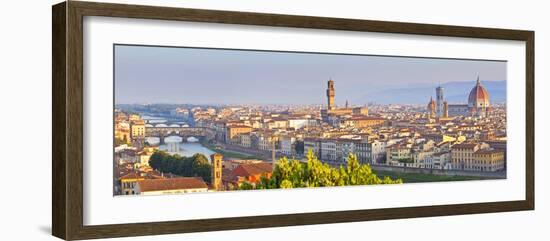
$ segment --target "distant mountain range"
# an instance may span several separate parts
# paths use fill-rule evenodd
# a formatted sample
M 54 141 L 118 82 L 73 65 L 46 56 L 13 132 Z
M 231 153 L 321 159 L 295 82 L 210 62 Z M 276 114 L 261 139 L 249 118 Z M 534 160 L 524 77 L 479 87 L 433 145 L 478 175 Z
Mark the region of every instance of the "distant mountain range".
M 435 99 L 435 85 L 417 84 L 401 88 L 393 88 L 368 92 L 363 98 L 355 101 L 364 103 L 371 102 L 381 104 L 404 103 L 417 104 L 428 103 L 431 95 Z M 450 104 L 467 103 L 468 94 L 475 85 L 475 81 L 467 82 L 451 82 L 440 84 L 444 89 L 444 97 Z M 495 103 L 501 103 L 506 101 L 506 81 L 482 81 L 482 86 L 484 86 L 489 93 L 490 102 Z

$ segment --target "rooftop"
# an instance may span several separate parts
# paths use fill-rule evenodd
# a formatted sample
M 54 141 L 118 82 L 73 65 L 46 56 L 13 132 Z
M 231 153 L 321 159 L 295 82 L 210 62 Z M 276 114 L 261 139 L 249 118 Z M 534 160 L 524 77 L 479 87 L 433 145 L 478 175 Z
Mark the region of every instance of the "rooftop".
M 457 144 L 451 147 L 454 149 L 473 149 L 479 144 L 473 143 L 460 143 L 462 144 Z
M 474 153 L 477 154 L 489 154 L 498 153 L 502 153 L 505 151 L 494 149 L 481 149 L 483 150 L 479 150 Z
M 178 177 L 180 178 L 156 179 L 149 179 L 138 181 L 138 184 L 141 192 L 159 191 L 172 190 L 191 189 L 195 189 L 208 188 L 207 184 L 203 180 L 202 178 L 198 177 Z
M 237 167 L 233 170 L 233 174 L 236 176 L 249 176 L 263 174 L 272 172 L 272 166 L 270 163 L 262 162 L 260 163 L 252 163 L 242 164 Z

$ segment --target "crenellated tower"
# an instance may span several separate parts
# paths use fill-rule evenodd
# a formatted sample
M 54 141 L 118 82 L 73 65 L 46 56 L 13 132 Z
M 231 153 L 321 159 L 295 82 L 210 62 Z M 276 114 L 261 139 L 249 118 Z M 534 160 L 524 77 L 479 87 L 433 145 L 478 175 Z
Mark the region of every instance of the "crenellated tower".
M 328 84 L 326 92 L 328 101 L 328 105 L 327 109 L 330 110 L 334 110 L 335 108 L 334 99 L 335 95 L 334 82 L 331 78 L 328 82 Z

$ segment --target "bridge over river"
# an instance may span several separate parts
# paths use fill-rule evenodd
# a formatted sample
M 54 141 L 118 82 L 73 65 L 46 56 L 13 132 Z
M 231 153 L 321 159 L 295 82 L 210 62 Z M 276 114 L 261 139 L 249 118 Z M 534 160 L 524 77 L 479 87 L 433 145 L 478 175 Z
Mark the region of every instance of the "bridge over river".
M 196 138 L 200 140 L 209 140 L 213 139 L 215 135 L 215 131 L 211 129 L 203 127 L 172 127 L 168 126 L 166 127 L 149 127 L 145 128 L 145 137 L 156 137 L 160 139 L 160 143 L 163 144 L 165 138 L 172 136 L 177 136 L 182 137 L 184 141 L 191 137 Z

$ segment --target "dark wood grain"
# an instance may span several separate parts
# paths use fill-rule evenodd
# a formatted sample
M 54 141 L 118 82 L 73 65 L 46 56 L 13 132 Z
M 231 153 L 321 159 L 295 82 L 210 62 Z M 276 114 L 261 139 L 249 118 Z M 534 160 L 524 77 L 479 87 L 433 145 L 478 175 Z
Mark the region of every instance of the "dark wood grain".
M 67 235 L 69 239 L 84 238 L 79 234 L 83 228 L 83 23 L 82 25 L 83 17 L 79 5 L 69 0 L 67 7 L 67 70 L 67 89 L 66 96 L 67 100 L 66 107 L 67 129 L 66 140 L 68 145 L 66 150 L 67 164 L 67 194 L 69 197 L 67 200 Z
M 113 237 L 136 236 L 156 234 L 166 234 L 213 231 L 258 228 L 335 223 L 410 218 L 468 214 L 502 212 L 507 211 L 518 211 L 531 209 L 525 201 L 511 201 L 507 202 L 483 203 L 416 207 L 343 211 L 280 215 L 227 218 L 186 221 L 160 222 L 147 223 L 85 226 L 83 230 L 79 234 L 79 238 L 100 238 Z
M 66 91 L 66 74 L 65 70 L 66 62 L 66 24 L 65 17 L 66 3 L 60 3 L 52 7 L 52 234 L 58 237 L 65 238 L 66 236 L 66 174 L 66 160 L 65 156 L 66 144 L 65 140 L 66 130 L 66 101 L 65 97 Z
M 534 80 L 535 66 L 535 32 L 529 32 L 525 40 L 526 44 L 526 121 L 526 161 L 525 159 L 526 167 L 526 201 L 529 205 L 530 209 L 535 209 L 535 159 L 534 154 L 535 156 L 535 84 Z
M 242 12 L 176 8 L 153 6 L 115 4 L 88 2 L 73 2 L 74 5 L 78 5 L 82 10 L 82 14 L 88 16 L 100 16 L 133 18 L 186 21 L 217 23 L 224 23 L 250 25 L 306 28 L 336 30 L 359 31 L 439 36 L 482 38 L 514 40 L 525 40 L 529 35 L 531 31 L 488 28 L 426 24 L 381 21 L 305 16 Z
M 190 9 L 70 1 L 53 6 L 52 29 L 52 80 L 53 84 L 52 143 L 52 235 L 68 240 L 191 232 L 301 225 L 437 216 L 528 210 L 534 210 L 534 32 L 531 31 L 408 23 L 300 16 Z M 361 210 L 244 217 L 181 221 L 87 226 L 83 224 L 83 30 L 83 16 L 100 16 L 217 23 L 286 27 L 407 34 L 526 41 L 526 93 L 527 101 L 526 121 L 526 195 L 524 200 L 513 200 L 500 202 Z

